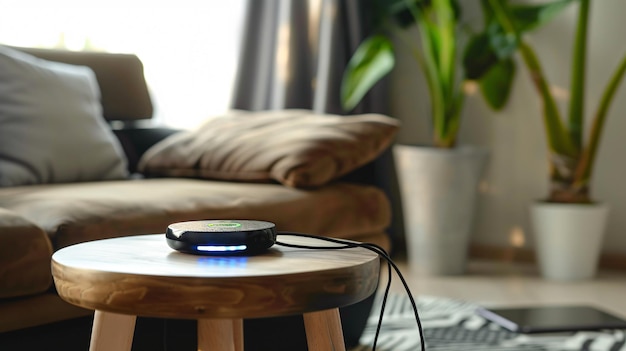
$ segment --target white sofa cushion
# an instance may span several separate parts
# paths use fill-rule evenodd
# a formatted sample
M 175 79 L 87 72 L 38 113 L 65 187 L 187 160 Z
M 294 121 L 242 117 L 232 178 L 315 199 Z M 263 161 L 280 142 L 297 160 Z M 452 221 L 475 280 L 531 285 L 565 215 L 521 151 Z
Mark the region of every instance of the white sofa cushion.
M 126 160 L 121 145 L 103 119 L 99 88 L 94 72 L 88 67 L 71 65 L 43 60 L 5 46 L 0 46 L 0 186 L 5 187 L 9 186 L 119 179 L 127 177 Z

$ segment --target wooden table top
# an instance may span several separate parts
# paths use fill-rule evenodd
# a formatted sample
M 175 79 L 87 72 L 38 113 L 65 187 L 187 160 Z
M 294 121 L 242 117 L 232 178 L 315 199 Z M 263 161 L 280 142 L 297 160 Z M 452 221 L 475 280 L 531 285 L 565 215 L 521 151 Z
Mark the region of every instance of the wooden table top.
M 174 318 L 250 318 L 296 314 L 344 306 L 358 302 L 375 292 L 379 277 L 379 260 L 376 254 L 361 247 L 342 250 L 301 249 L 289 248 L 275 245 L 264 254 L 253 256 L 201 256 L 181 253 L 173 250 L 167 245 L 164 234 L 114 238 L 83 243 L 60 249 L 52 256 L 52 270 L 58 293 L 66 301 L 85 308 L 133 315 Z M 329 243 L 309 238 L 279 236 L 279 241 L 294 244 L 329 247 Z

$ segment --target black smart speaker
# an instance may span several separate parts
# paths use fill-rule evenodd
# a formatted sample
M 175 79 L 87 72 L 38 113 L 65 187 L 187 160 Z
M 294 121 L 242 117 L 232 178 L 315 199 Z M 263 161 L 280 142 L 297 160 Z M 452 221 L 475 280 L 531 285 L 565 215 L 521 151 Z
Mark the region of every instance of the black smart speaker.
M 275 223 L 253 220 L 203 220 L 201 221 L 194 221 L 174 223 L 169 225 L 166 232 L 166 241 L 171 248 L 181 252 L 203 255 L 251 255 L 263 252 L 276 243 L 276 235 Z

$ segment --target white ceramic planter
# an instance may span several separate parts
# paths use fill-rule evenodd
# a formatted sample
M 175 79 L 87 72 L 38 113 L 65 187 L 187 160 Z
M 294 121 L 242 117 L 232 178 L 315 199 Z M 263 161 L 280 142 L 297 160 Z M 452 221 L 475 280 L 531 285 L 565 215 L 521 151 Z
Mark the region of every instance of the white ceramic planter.
M 425 275 L 457 275 L 466 272 L 468 246 L 475 216 L 477 191 L 479 182 L 488 158 L 488 153 L 485 149 L 466 146 L 450 150 L 416 146 L 396 145 L 394 149 L 403 206 L 409 268 L 415 273 Z
M 537 202 L 531 205 L 531 222 L 533 227 L 537 257 L 541 273 L 545 279 L 564 281 L 584 280 L 592 278 L 596 275 L 599 257 L 601 251 L 609 209 L 606 204 L 562 204 Z

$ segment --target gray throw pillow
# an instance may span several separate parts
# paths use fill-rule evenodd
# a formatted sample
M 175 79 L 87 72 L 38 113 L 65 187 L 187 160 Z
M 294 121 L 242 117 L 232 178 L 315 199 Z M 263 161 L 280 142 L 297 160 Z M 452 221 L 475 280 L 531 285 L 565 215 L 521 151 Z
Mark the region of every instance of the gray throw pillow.
M 1 187 L 24 185 L 120 179 L 129 176 L 126 167 L 127 161 L 119 142 L 103 118 L 99 87 L 93 71 L 87 67 L 47 61 L 8 47 L 0 46 L 0 183 Z

